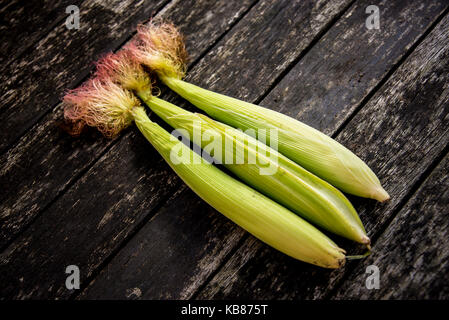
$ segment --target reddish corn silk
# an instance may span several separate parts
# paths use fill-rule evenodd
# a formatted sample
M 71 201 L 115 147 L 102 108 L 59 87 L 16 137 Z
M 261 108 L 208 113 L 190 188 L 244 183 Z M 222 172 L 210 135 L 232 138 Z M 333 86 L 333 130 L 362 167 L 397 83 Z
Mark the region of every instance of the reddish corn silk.
M 126 89 L 131 90 L 140 91 L 151 90 L 152 83 L 148 74 L 144 71 L 142 65 L 137 60 L 130 50 L 128 45 L 125 48 L 117 53 L 110 53 L 98 61 L 96 65 L 97 66 L 96 77 L 102 80 L 112 81 L 120 85 Z
M 131 124 L 133 120 L 131 112 L 134 107 L 140 106 L 139 100 L 131 93 L 112 81 L 111 78 L 105 77 L 91 79 L 77 89 L 71 90 L 66 94 L 63 101 L 64 107 L 64 117 L 69 121 L 76 124 L 79 129 L 84 125 L 95 127 L 107 137 L 114 137 L 122 130 Z
M 147 25 L 139 25 L 137 29 L 138 33 L 137 38 L 128 45 L 129 52 L 133 55 L 137 61 L 149 67 L 160 75 L 179 79 L 184 78 L 187 68 L 188 55 L 184 44 L 184 40 L 182 35 L 174 25 L 169 23 L 165 23 L 158 25 L 151 23 Z

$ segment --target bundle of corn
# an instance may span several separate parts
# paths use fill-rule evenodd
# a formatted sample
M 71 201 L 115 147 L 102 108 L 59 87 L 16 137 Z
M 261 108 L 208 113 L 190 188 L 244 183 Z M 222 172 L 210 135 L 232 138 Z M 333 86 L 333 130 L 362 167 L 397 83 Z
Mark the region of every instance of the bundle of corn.
M 337 268 L 344 264 L 345 258 L 344 250 L 340 248 L 324 234 L 292 212 L 223 172 L 213 165 L 202 160 L 200 156 L 182 143 L 157 124 L 151 121 L 135 96 L 106 78 L 100 79 L 96 78 L 91 80 L 83 86 L 68 93 L 64 98 L 65 110 L 65 117 L 71 121 L 96 127 L 105 135 L 111 137 L 116 135 L 134 121 L 141 132 L 167 162 L 177 174 L 192 190 L 213 207 L 237 224 L 261 240 L 284 253 L 297 259 L 323 267 L 330 268 Z M 172 151 L 177 149 L 175 156 Z M 173 157 L 177 158 L 175 163 Z

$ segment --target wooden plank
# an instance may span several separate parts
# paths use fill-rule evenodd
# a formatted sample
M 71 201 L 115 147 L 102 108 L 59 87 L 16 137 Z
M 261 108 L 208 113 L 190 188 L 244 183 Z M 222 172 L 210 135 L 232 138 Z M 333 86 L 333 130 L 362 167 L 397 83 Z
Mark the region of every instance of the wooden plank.
M 44 123 L 26 134 L 16 147 L 0 157 L 2 165 L 0 172 L 0 184 L 3 190 L 0 194 L 0 249 L 7 244 L 31 222 L 46 207 L 70 185 L 74 182 L 74 179 L 84 172 L 103 151 L 114 142 L 106 139 L 92 130 L 82 138 L 72 139 L 56 125 L 62 120 L 62 109 L 58 108 L 55 112 L 51 113 L 44 118 Z
M 57 106 L 54 111 L 44 117 L 42 121 L 22 138 L 16 146 L 0 157 L 0 163 L 4 164 L 0 171 L 0 185 L 6 186 L 0 194 L 0 248 L 6 244 L 28 224 L 81 174 L 94 163 L 105 150 L 114 142 L 104 139 L 92 129 L 89 135 L 74 140 L 57 127 L 62 118 L 62 111 L 61 106 Z M 189 34 L 195 31 L 195 37 L 187 37 L 187 43 L 191 49 L 190 54 L 192 61 L 204 54 L 208 47 L 212 45 L 254 2 L 253 0 L 235 2 L 229 1 L 212 2 L 206 1 L 201 2 L 190 0 L 182 3 L 174 2 L 161 15 L 177 23 L 183 31 Z M 189 7 L 188 14 L 189 19 L 185 19 L 185 9 Z M 202 27 L 198 27 L 198 21 L 203 22 Z M 220 23 L 215 23 L 214 19 Z
M 4 151 L 21 136 L 46 113 L 50 111 L 59 101 L 64 90 L 78 84 L 92 69 L 92 62 L 102 53 L 115 49 L 131 35 L 138 22 L 148 19 L 155 10 L 160 9 L 167 0 L 150 1 L 128 0 L 111 0 L 106 2 L 97 0 L 86 0 L 80 10 L 80 29 L 67 29 L 63 21 L 35 46 L 19 59 L 8 65 L 0 77 L 1 104 L 0 109 L 3 128 L 0 134 L 0 153 Z
M 114 259 L 94 281 L 87 291 L 83 292 L 79 299 L 185 299 L 190 297 L 203 280 L 202 275 L 218 267 L 217 263 L 227 254 L 226 248 L 233 246 L 238 238 L 228 237 L 230 229 L 235 231 L 239 228 L 223 216 L 215 212 L 201 199 L 193 196 L 193 192 L 186 187 L 182 192 L 175 195 L 168 202 L 117 255 Z M 207 246 L 203 243 L 207 239 Z
M 446 156 L 439 165 L 426 180 L 419 190 L 407 204 L 398 214 L 376 242 L 375 251 L 370 257 L 360 262 L 350 274 L 349 277 L 332 297 L 338 299 L 346 298 L 367 299 L 447 299 L 449 295 L 449 250 L 445 242 L 449 237 L 449 156 Z M 367 277 L 372 273 L 366 273 L 366 267 L 375 264 L 379 269 L 380 280 L 378 289 L 367 289 L 366 284 Z
M 203 75 L 201 77 L 187 79 L 200 86 L 248 101 L 254 101 L 260 98 L 286 69 L 298 58 L 305 48 L 339 17 L 339 13 L 343 11 L 352 1 L 338 1 L 262 1 L 248 14 L 248 18 L 242 21 L 212 50 L 205 57 L 193 71 Z
M 361 156 L 376 171 L 392 198 L 388 203 L 382 204 L 373 201 L 353 198 L 353 202 L 363 221 L 370 237 L 374 237 L 385 228 L 386 223 L 391 219 L 409 193 L 420 180 L 435 159 L 443 152 L 449 139 L 448 76 L 448 68 L 447 63 L 449 52 L 447 41 L 449 33 L 449 19 L 447 15 L 409 57 L 369 102 L 350 122 L 338 136 L 338 140 Z M 331 291 L 358 262 L 352 261 L 340 270 L 329 271 L 306 265 L 278 253 L 250 237 L 237 252 L 222 268 L 197 298 L 235 298 L 276 299 L 280 298 L 300 299 L 325 298 Z M 350 254 L 358 248 L 333 236 Z M 375 242 L 373 250 L 378 250 Z
M 73 0 L 41 1 L 31 1 L 15 0 L 8 3 L 9 4 L 0 10 L 0 37 L 2 40 L 0 43 L 0 59 L 1 69 L 5 68 L 8 62 L 10 63 L 48 33 L 69 14 L 65 12 L 67 5 L 75 5 L 80 6 L 82 1 Z
M 134 288 L 141 298 L 190 298 L 222 262 L 237 244 L 244 234 L 242 230 L 225 219 L 217 212 L 202 202 L 191 191 L 171 199 L 172 203 L 166 206 L 138 233 L 137 237 L 122 249 L 86 290 L 81 298 L 91 298 L 105 296 L 112 298 L 136 298 L 136 294 L 130 295 Z M 279 51 L 279 59 L 301 55 L 301 51 L 290 52 L 286 50 L 302 50 L 321 32 L 316 23 L 305 20 L 311 17 L 318 19 L 325 17 L 321 22 L 323 29 L 348 3 L 334 1 L 323 4 L 321 16 L 308 2 L 295 3 L 291 2 L 289 6 L 281 5 L 270 6 L 268 1 L 259 3 L 228 33 L 207 56 L 206 60 L 192 69 L 189 76 L 193 83 L 204 83 L 209 87 L 238 96 L 245 94 L 240 87 L 249 85 L 237 75 L 246 59 L 242 59 L 241 55 L 251 55 L 248 51 L 253 50 L 253 42 L 245 43 L 242 39 L 242 31 L 246 39 L 253 39 L 264 47 L 257 49 L 257 59 L 268 60 L 264 55 L 273 55 L 272 51 L 263 49 L 275 46 L 282 47 L 283 51 Z M 305 32 L 309 23 L 315 26 L 307 35 L 301 33 L 291 37 L 291 43 L 277 44 L 278 38 L 268 37 L 266 42 L 257 40 L 263 30 L 276 29 L 279 33 L 288 34 L 289 26 L 283 25 L 276 19 L 282 19 L 287 16 L 296 17 L 290 24 Z M 283 71 L 277 68 L 283 61 L 262 68 L 248 68 L 245 76 L 261 78 L 275 77 Z M 166 257 L 162 255 L 159 247 L 155 245 L 161 237 L 148 231 L 162 228 L 169 230 L 177 230 L 177 237 L 168 236 L 169 243 L 165 238 L 160 245 L 167 250 Z M 252 99 L 256 99 L 265 93 L 266 83 L 253 88 Z M 223 63 L 227 64 L 227 68 L 220 74 L 214 73 L 217 68 L 221 69 Z M 121 278 L 124 273 L 123 281 L 114 281 L 114 289 L 111 289 L 111 279 Z M 179 266 L 173 265 L 174 256 L 181 262 Z M 198 230 L 191 225 L 199 224 Z M 183 210 L 184 206 L 188 206 L 188 211 Z M 337 6 L 332 10 L 327 6 Z M 197 219 L 195 213 L 202 214 Z M 180 242 L 180 238 L 189 240 Z M 152 261 L 143 265 L 143 261 Z M 236 84 L 227 86 L 232 81 Z M 166 217 L 169 213 L 170 219 Z
M 152 210 L 165 200 L 181 186 L 180 182 L 157 153 L 134 128 L 128 130 L 94 166 L 88 170 L 88 164 L 94 162 L 106 149 L 103 141 L 93 142 L 96 134 L 85 140 L 81 138 L 77 140 L 59 132 L 54 127 L 54 120 L 60 118 L 60 114 L 56 113 L 47 116 L 34 137 L 32 133 L 27 134 L 16 151 L 7 153 L 7 170 L 3 184 L 18 178 L 22 186 L 16 190 L 20 196 L 13 202 L 16 207 L 20 199 L 30 201 L 23 208 L 14 212 L 15 216 L 6 217 L 8 224 L 7 229 L 16 232 L 15 221 L 22 220 L 16 228 L 23 229 L 25 221 L 36 220 L 0 255 L 1 283 L 0 296 L 17 298 L 38 297 L 66 298 L 74 293 L 65 289 L 65 268 L 69 263 L 80 266 L 82 281 L 86 281 L 108 256 L 120 248 L 121 243 L 152 214 Z M 216 2 L 191 0 L 171 3 L 160 15 L 175 22 L 186 33 L 196 30 L 196 41 L 202 46 L 190 48 L 192 58 L 201 56 L 254 2 L 250 1 L 226 1 Z M 52 203 L 52 190 L 60 190 L 74 183 L 70 190 Z M 197 23 L 207 16 L 208 21 L 198 28 Z M 37 214 L 46 206 L 50 206 L 42 215 Z M 87 170 L 81 180 L 73 181 Z M 18 171 L 21 166 L 28 169 Z M 189 20 L 184 19 L 188 12 Z M 50 137 L 46 137 L 48 128 Z M 55 174 L 48 170 L 56 170 Z M 36 197 L 31 195 L 38 192 Z

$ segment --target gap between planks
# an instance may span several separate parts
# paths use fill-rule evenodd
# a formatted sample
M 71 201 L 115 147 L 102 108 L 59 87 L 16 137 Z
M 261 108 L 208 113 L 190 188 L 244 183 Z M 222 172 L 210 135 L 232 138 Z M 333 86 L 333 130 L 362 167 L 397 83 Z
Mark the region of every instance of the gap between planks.
M 131 240 L 154 216 L 166 203 L 166 202 L 180 194 L 187 189 L 187 185 L 181 185 L 181 187 L 172 194 L 166 195 L 145 217 L 141 222 L 136 225 L 136 226 L 124 240 L 107 256 L 85 281 L 84 281 L 79 290 L 75 290 L 73 294 L 69 296 L 69 300 L 75 300 L 78 296 L 84 292 L 84 291 L 100 273 L 114 258 Z

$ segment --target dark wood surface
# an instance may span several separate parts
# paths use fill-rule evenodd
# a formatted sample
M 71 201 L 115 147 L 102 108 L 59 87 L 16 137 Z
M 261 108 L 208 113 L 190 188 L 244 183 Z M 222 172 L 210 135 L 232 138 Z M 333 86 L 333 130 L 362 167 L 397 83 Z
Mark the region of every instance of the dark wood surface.
M 445 244 L 448 234 L 449 67 L 449 29 L 448 2 L 443 0 L 407 1 L 330 0 L 326 1 L 211 0 L 109 1 L 85 0 L 71 3 L 80 6 L 80 30 L 68 30 L 65 25 L 67 1 L 11 2 L 0 9 L 0 30 L 3 40 L 0 58 L 2 64 L 0 117 L 3 127 L 0 133 L 0 299 L 55 298 L 68 299 L 271 299 L 448 298 L 449 254 Z M 153 16 L 163 17 L 176 23 L 185 35 L 190 56 L 188 80 L 210 89 L 269 107 L 305 122 L 336 138 L 367 162 L 378 175 L 392 199 L 385 204 L 350 196 L 373 242 L 373 254 L 364 260 L 349 261 L 343 269 L 328 271 L 294 260 L 265 245 L 225 218 L 190 191 L 135 128 L 129 128 L 114 140 L 107 140 L 93 130 L 78 138 L 71 138 L 59 128 L 62 117 L 60 99 L 64 90 L 81 84 L 93 69 L 92 62 L 105 52 L 117 50 L 134 36 L 136 25 Z M 81 290 L 67 290 L 65 268 L 76 264 L 81 270 Z M 372 3 L 380 7 L 380 30 L 367 30 L 365 8 Z M 377 265 L 380 271 L 380 290 L 368 290 L 365 285 L 368 265 Z M 190 110 L 195 108 L 162 87 L 162 97 Z M 350 253 L 361 253 L 359 247 L 338 237 L 330 236 Z M 36 13 L 27 25 L 22 23 L 28 10 Z

